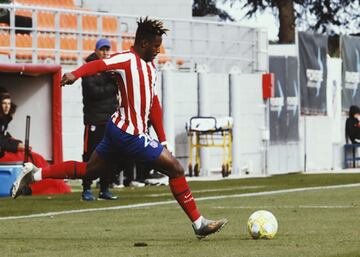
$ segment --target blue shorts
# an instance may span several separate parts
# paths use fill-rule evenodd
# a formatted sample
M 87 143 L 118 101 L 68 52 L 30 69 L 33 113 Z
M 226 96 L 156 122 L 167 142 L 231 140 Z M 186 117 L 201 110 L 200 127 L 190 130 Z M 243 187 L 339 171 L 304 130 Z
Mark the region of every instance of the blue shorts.
M 111 120 L 107 123 L 104 136 L 101 142 L 97 145 L 96 150 L 97 153 L 106 160 L 111 161 L 117 162 L 124 158 L 129 158 L 133 159 L 137 161 L 146 162 L 151 162 L 157 159 L 160 155 L 164 147 L 157 141 L 153 139 L 147 134 L 133 135 L 127 133 L 118 128 Z

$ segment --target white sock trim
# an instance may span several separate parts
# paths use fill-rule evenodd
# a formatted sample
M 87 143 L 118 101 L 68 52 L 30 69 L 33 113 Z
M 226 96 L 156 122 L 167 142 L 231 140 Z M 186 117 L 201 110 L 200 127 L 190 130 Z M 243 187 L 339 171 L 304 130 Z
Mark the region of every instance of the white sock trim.
M 202 224 L 203 215 L 202 217 L 201 215 L 198 219 L 193 222 L 194 226 L 196 229 L 200 229 L 200 228 Z
M 38 169 L 34 174 L 34 179 L 35 181 L 39 181 L 42 180 L 42 168 L 38 168 Z

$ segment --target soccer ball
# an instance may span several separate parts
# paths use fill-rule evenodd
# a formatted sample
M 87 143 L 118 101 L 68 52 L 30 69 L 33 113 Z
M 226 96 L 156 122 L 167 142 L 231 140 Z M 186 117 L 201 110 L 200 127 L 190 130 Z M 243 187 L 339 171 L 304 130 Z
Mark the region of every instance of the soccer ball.
M 275 217 L 271 212 L 264 210 L 261 210 L 254 212 L 249 218 L 247 223 L 248 231 L 251 237 L 255 239 L 272 239 L 276 235 L 278 228 L 278 223 Z

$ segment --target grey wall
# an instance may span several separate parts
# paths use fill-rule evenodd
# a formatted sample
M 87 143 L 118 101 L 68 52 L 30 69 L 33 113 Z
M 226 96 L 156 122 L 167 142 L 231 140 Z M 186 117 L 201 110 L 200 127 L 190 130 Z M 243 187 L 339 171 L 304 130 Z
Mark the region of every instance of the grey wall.
M 284 144 L 270 145 L 268 152 L 268 170 L 269 174 L 279 174 L 293 172 L 301 172 L 303 169 L 303 161 L 301 153 L 301 143 L 287 143 L 289 144 Z
M 209 93 L 208 93 L 210 105 L 210 115 L 215 117 L 230 116 L 230 110 L 229 87 L 229 74 L 211 73 L 208 78 L 208 87 Z M 217 147 L 215 148 L 209 148 L 208 152 L 210 157 L 209 159 L 209 169 L 215 171 L 221 171 L 222 160 L 224 149 Z M 220 143 L 221 141 L 217 142 Z
M 80 161 L 82 160 L 83 144 L 83 137 L 84 127 L 83 122 L 82 101 L 82 97 L 81 78 L 73 84 L 62 88 L 63 102 L 62 108 L 63 128 L 63 156 L 64 160 L 75 160 Z M 71 71 L 76 67 L 66 67 L 63 71 L 63 73 Z
M 198 112 L 198 92 L 197 73 L 173 72 L 173 83 L 174 81 L 173 90 L 174 103 L 175 139 L 175 152 L 177 157 L 183 166 L 187 169 L 189 158 L 188 160 L 189 152 L 189 146 L 187 134 L 185 129 L 185 125 L 189 120 L 191 116 L 197 116 Z
M 262 74 L 240 74 L 238 75 L 232 75 L 231 98 L 235 100 L 231 105 L 231 112 L 234 119 L 234 125 L 233 132 L 234 136 L 233 145 L 233 172 L 242 176 L 247 175 L 253 176 L 264 175 L 266 170 L 265 156 L 266 152 L 265 151 L 266 141 L 263 140 L 263 132 L 267 129 L 266 120 L 266 107 L 262 98 Z
M 34 151 L 40 153 L 45 159 L 50 160 L 52 159 L 52 125 L 51 121 L 52 101 L 52 75 L 45 75 L 37 77 L 24 76 L 20 76 L 17 74 L 12 75 L 6 74 L 0 74 L 0 85 L 8 90 L 11 94 L 13 102 L 17 104 L 18 107 L 13 119 L 9 126 L 8 130 L 12 136 L 24 142 L 25 136 L 26 115 L 31 115 L 30 144 Z

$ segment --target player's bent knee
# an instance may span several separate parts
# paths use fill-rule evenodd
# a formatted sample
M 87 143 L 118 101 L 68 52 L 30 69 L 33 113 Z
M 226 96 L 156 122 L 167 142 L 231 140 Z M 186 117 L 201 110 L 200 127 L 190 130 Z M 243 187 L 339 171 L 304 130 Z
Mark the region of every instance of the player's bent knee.
M 184 170 L 180 163 L 179 162 L 175 162 L 177 163 L 174 163 L 173 168 L 173 176 L 176 177 L 180 177 L 184 176 Z

